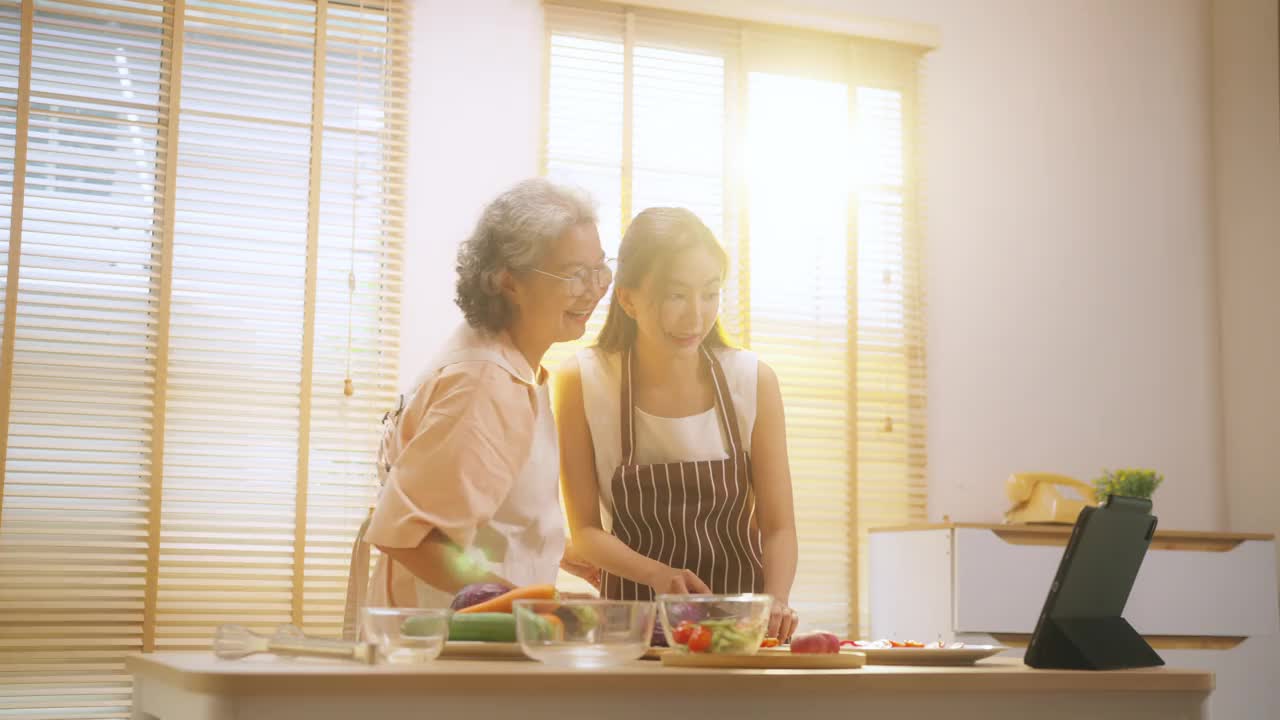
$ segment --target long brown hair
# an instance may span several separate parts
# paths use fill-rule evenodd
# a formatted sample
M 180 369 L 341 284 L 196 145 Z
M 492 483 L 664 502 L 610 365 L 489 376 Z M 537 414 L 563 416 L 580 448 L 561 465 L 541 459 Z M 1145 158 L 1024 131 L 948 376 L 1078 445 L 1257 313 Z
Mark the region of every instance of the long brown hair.
M 637 334 L 637 323 L 622 308 L 616 291 L 617 287 L 638 288 L 652 274 L 657 273 L 664 286 L 676 256 L 688 249 L 703 248 L 712 254 L 720 264 L 722 277 L 727 276 L 729 265 L 728 254 L 707 226 L 692 212 L 686 208 L 656 207 L 644 210 L 632 220 L 621 242 L 615 286 L 605 323 L 595 343 L 597 347 L 608 352 L 619 352 L 633 348 Z M 732 347 L 718 316 L 715 324 L 702 343 L 703 347 L 714 348 Z

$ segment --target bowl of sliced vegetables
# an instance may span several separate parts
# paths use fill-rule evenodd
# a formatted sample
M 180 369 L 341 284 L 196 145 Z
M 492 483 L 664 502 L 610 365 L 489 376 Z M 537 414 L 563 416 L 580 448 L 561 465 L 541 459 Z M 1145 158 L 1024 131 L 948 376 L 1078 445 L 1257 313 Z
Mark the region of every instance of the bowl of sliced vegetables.
M 671 647 L 685 652 L 734 655 L 754 655 L 760 647 L 766 632 L 773 599 L 765 594 L 711 595 L 664 595 L 657 596 L 660 623 Z

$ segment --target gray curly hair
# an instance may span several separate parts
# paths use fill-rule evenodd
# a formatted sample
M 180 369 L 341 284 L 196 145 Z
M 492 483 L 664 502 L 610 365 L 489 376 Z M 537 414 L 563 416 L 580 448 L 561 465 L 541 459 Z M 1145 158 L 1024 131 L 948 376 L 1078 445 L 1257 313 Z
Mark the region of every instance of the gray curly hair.
M 594 204 L 584 192 L 535 177 L 521 182 L 495 199 L 485 208 L 473 233 L 460 247 L 457 257 L 457 277 L 455 301 L 471 327 L 493 330 L 505 329 L 512 319 L 513 309 L 501 293 L 497 283 L 497 276 L 501 271 L 526 269 L 535 265 L 544 255 L 552 241 L 576 224 L 598 221 Z

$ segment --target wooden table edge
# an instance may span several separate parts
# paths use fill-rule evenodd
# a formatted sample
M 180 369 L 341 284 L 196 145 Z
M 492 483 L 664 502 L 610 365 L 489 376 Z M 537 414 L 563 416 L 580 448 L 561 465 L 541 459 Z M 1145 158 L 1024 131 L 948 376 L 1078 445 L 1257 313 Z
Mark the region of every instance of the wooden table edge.
M 916 693 L 1025 692 L 1169 692 L 1212 693 L 1216 683 L 1212 672 L 1164 668 L 1100 672 L 1030 669 L 1011 659 L 988 660 L 967 668 L 942 668 L 875 666 L 843 670 L 748 670 L 624 667 L 595 671 L 564 671 L 512 672 L 511 662 L 454 661 L 443 671 L 433 664 L 419 669 L 380 669 L 376 672 L 351 672 L 360 666 L 337 664 L 301 673 L 288 673 L 289 666 L 253 666 L 265 672 L 248 672 L 246 668 L 228 667 L 228 671 L 181 668 L 165 661 L 166 654 L 128 656 L 125 663 L 129 673 L 197 693 L 236 696 L 290 695 L 346 695 L 365 692 L 402 694 L 428 692 L 455 694 L 590 695 L 651 691 L 752 694 L 764 696 L 803 693 L 911 692 Z M 458 664 L 476 666 L 472 672 L 457 671 Z M 493 683 L 495 675 L 504 678 L 500 685 Z

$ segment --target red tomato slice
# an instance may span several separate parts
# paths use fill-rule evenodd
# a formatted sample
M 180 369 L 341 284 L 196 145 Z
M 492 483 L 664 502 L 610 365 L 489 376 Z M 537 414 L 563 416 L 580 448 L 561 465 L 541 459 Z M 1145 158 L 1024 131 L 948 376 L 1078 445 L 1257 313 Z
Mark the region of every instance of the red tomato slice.
M 702 626 L 696 626 L 693 630 L 687 644 L 688 648 L 691 652 L 705 652 L 709 650 L 712 643 L 713 633 L 710 629 Z

